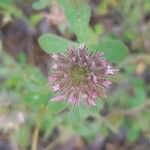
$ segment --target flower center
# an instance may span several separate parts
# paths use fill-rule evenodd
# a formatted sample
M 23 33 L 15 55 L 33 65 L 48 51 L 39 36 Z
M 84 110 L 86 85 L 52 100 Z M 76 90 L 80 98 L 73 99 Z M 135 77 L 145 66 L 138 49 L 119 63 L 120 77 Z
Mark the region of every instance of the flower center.
M 72 84 L 76 85 L 80 85 L 86 83 L 88 75 L 88 70 L 85 68 L 80 67 L 80 66 L 77 65 L 73 67 L 70 72 L 70 76 L 71 78 Z

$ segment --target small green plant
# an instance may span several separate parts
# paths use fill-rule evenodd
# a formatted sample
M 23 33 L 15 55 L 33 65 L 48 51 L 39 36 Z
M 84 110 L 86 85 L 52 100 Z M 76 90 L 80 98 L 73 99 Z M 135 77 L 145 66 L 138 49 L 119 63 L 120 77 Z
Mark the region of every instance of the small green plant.
M 149 138 L 149 113 L 147 109 L 150 105 L 147 92 L 150 90 L 149 87 L 140 76 L 136 75 L 140 63 L 150 66 L 149 55 L 140 54 L 138 55 L 128 55 L 129 51 L 120 39 L 131 42 L 136 35 L 135 33 L 137 25 L 140 21 L 141 15 L 134 17 L 142 1 L 137 6 L 135 0 L 119 1 L 103 1 L 98 9 L 100 14 L 106 14 L 109 9 L 109 5 L 113 5 L 124 17 L 128 16 L 126 20 L 125 29 L 125 34 L 121 37 L 107 36 L 103 34 L 104 30 L 102 24 L 96 24 L 93 28 L 90 24 L 91 12 L 91 7 L 86 0 L 58 0 L 57 3 L 62 9 L 65 15 L 69 31 L 75 38 L 71 40 L 55 34 L 49 33 L 42 34 L 39 38 L 38 42 L 43 51 L 49 54 L 50 61 L 49 74 L 46 78 L 39 69 L 26 63 L 26 58 L 24 54 L 20 54 L 18 62 L 14 61 L 9 55 L 4 52 L 2 46 L 0 49 L 0 130 L 11 133 L 10 140 L 15 140 L 21 149 L 27 149 L 30 145 L 32 150 L 37 150 L 39 140 L 48 140 L 53 131 L 53 129 L 57 127 L 60 133 L 70 138 L 73 135 L 78 135 L 88 142 L 92 141 L 98 134 L 105 136 L 105 137 L 111 134 L 115 135 L 119 133 L 121 129 L 125 129 L 127 140 L 131 142 L 136 141 L 141 133 L 144 133 L 145 137 Z M 32 8 L 38 12 L 28 18 L 24 18 L 33 28 L 42 20 L 43 15 L 40 11 L 52 4 L 50 0 L 39 0 L 32 3 Z M 10 0 L 0 2 L 0 8 L 2 8 L 2 15 L 19 18 L 23 15 L 21 10 L 17 9 Z M 144 2 L 144 8 L 148 13 L 149 7 L 149 2 Z M 52 145 L 47 144 L 44 149 L 48 149 Z M 59 141 L 63 140 L 58 138 Z

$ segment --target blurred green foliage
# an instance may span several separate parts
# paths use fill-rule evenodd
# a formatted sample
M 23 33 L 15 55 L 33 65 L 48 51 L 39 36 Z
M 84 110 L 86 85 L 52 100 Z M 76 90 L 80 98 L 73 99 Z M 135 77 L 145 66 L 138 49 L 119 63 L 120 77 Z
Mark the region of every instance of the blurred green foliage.
M 91 9 L 87 1 L 77 0 L 78 1 L 68 0 L 59 0 L 58 5 L 64 10 L 66 18 L 72 33 L 76 35 L 76 40 L 72 41 L 63 37 L 49 33 L 41 35 L 38 40 L 40 45 L 45 52 L 50 53 L 63 53 L 70 44 L 75 46 L 79 43 L 85 43 L 93 51 L 104 51 L 105 57 L 117 66 L 120 70 L 117 76 L 111 79 L 114 83 L 114 87 L 105 100 L 98 100 L 96 107 L 91 108 L 83 105 L 75 107 L 71 107 L 65 103 L 58 103 L 50 101 L 54 94 L 50 90 L 47 79 L 39 69 L 31 65 L 26 63 L 26 58 L 24 54 L 20 54 L 19 60 L 17 62 L 10 56 L 4 52 L 3 48 L 0 48 L 0 115 L 6 114 L 10 114 L 14 111 L 19 111 L 23 112 L 25 119 L 25 123 L 14 133 L 12 135 L 21 147 L 25 148 L 31 144 L 32 130 L 36 128 L 37 122 L 40 122 L 40 129 L 43 133 L 44 139 L 48 139 L 55 127 L 60 129 L 61 134 L 63 134 L 62 128 L 66 131 L 69 136 L 77 134 L 82 137 L 87 141 L 90 141 L 99 134 L 106 136 L 111 133 L 118 134 L 121 129 L 125 129 L 127 138 L 130 141 L 136 141 L 142 132 L 146 138 L 150 138 L 149 130 L 150 118 L 150 113 L 148 110 L 150 100 L 148 94 L 150 91 L 149 84 L 144 82 L 143 78 L 139 75 L 137 70 L 141 61 L 146 67 L 150 67 L 150 56 L 146 52 L 145 46 L 141 44 L 138 48 L 134 48 L 133 44 L 141 34 L 140 26 L 143 15 L 149 14 L 150 8 L 150 0 L 108 0 L 104 0 L 97 6 L 95 11 L 100 15 L 104 15 L 108 13 L 110 7 L 120 12 L 122 20 L 121 21 L 124 32 L 120 37 L 114 33 L 108 33 L 106 32 L 102 23 L 97 23 L 94 27 L 94 29 L 88 24 L 91 16 Z M 42 10 L 52 4 L 50 0 L 39 0 L 32 3 L 32 8 L 38 12 L 28 18 L 11 0 L 0 0 L 0 13 L 5 17 L 11 17 L 13 16 L 17 18 L 23 17 L 29 26 L 35 27 L 43 18 Z M 122 40 L 130 45 L 130 54 L 128 57 L 128 48 L 120 41 Z M 2 105 L 7 99 L 11 107 Z M 140 52 L 133 55 L 132 51 Z M 105 115 L 101 112 L 108 111 Z M 147 37 L 142 36 L 143 40 Z M 144 55 L 140 55 L 142 51 Z M 148 25 L 147 30 L 150 30 Z M 91 116 L 92 121 L 89 120 Z

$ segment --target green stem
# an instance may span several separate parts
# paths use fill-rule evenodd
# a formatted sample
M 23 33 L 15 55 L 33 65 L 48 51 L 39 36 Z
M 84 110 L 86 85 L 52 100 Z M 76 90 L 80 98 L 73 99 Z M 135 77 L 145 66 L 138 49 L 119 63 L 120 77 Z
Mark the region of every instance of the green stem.
M 47 111 L 47 105 L 48 99 L 45 103 L 44 108 L 38 113 L 37 118 L 39 120 L 37 120 L 35 129 L 33 134 L 32 141 L 32 146 L 31 150 L 37 150 L 38 146 L 39 131 L 40 131 L 41 124 L 43 117 Z

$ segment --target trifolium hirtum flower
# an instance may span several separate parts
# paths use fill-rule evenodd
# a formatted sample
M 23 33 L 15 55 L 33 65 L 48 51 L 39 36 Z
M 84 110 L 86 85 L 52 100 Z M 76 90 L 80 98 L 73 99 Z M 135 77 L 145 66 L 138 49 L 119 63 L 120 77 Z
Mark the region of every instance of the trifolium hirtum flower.
M 103 52 L 88 52 L 88 48 L 83 44 L 76 48 L 74 47 L 67 49 L 66 55 L 58 54 L 51 54 L 51 58 L 52 62 L 50 66 L 50 70 L 49 81 L 53 91 L 55 92 L 55 97 L 51 100 L 54 101 L 60 101 L 65 100 L 70 103 L 74 105 L 79 105 L 81 101 L 86 104 L 95 106 L 96 99 L 99 97 L 106 97 L 106 89 L 111 85 L 111 81 L 107 78 L 114 74 L 117 70 L 112 68 L 111 64 L 104 59 L 103 56 Z

